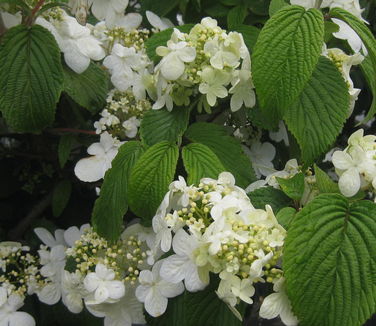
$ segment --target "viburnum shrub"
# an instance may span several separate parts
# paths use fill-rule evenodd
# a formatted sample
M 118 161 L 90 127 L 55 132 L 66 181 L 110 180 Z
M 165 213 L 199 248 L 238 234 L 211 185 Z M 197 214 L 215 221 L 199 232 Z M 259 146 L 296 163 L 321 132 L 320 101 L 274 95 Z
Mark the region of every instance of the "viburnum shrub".
M 45 147 L 52 159 L 35 175 L 17 160 L 13 173 L 20 173 L 24 192 L 46 196 L 16 228 L 0 244 L 0 326 L 62 325 L 75 324 L 86 325 L 129 326 L 133 324 L 203 326 L 272 325 L 266 320 L 278 318 L 273 325 L 342 326 L 363 326 L 376 312 L 376 141 L 374 119 L 376 112 L 376 78 L 375 1 L 341 0 L 175 0 L 152 1 L 148 0 L 0 0 L 0 98 L 1 124 L 0 153 L 6 159 L 19 157 L 35 159 L 39 154 L 23 152 L 25 148 L 36 150 Z M 42 318 L 47 305 L 61 306 L 64 315 L 77 314 L 82 319 L 52 320 Z M 72 203 L 74 194 L 95 196 L 91 218 Z M 62 215 L 73 217 L 68 221 L 52 220 Z M 51 205 L 53 217 L 41 214 Z M 54 180 L 52 189 L 41 179 Z

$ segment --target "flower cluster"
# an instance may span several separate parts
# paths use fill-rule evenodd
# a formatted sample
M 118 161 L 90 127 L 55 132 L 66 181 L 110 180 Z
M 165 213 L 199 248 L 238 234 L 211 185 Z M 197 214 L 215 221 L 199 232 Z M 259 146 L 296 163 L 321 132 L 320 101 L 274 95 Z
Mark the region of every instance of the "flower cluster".
M 277 221 L 270 206 L 266 206 L 266 210 L 254 208 L 243 189 L 236 186 L 234 178 L 229 172 L 222 172 L 217 180 L 207 178 L 201 179 L 198 186 L 187 186 L 185 180 L 181 177 L 170 185 L 170 188 L 153 219 L 153 228 L 156 234 L 156 243 L 165 252 L 169 252 L 172 246 L 173 254 L 164 259 L 160 268 L 160 275 L 164 280 L 177 284 L 182 281 L 188 291 L 198 291 L 204 289 L 209 282 L 209 273 L 219 274 L 220 282 L 217 292 L 219 297 L 233 307 L 241 300 L 248 303 L 252 303 L 252 297 L 255 290 L 253 284 L 259 282 L 275 282 L 282 277 L 282 272 L 278 265 L 286 232 Z
M 218 26 L 216 20 L 207 17 L 193 27 L 189 33 L 183 33 L 175 28 L 166 46 L 159 46 L 155 52 L 163 58 L 155 68 L 155 82 L 157 93 L 157 99 L 152 109 L 159 109 L 165 106 L 171 111 L 174 103 L 178 105 L 189 105 L 191 95 L 201 94 L 206 96 L 201 97 L 199 105 L 205 107 L 207 111 L 216 104 L 218 98 L 224 98 L 231 94 L 231 110 L 236 111 L 244 104 L 247 108 L 255 105 L 255 97 L 250 70 L 250 56 L 241 34 L 236 32 L 227 33 Z
M 359 129 L 348 138 L 348 146 L 342 151 L 335 151 L 333 154 L 332 161 L 336 172 L 339 176 L 339 188 L 343 195 L 350 197 L 354 196 L 360 189 L 374 192 L 376 188 L 376 136 L 372 135 L 368 135 L 364 136 L 364 129 Z
M 145 112 L 151 108 L 150 100 L 144 99 L 137 100 L 132 92 L 129 91 L 123 92 L 114 89 L 108 95 L 106 108 L 100 113 L 101 118 L 93 124 L 95 126 L 97 135 L 107 131 L 112 137 L 123 141 L 126 138 L 134 138 L 137 134 L 140 122 Z

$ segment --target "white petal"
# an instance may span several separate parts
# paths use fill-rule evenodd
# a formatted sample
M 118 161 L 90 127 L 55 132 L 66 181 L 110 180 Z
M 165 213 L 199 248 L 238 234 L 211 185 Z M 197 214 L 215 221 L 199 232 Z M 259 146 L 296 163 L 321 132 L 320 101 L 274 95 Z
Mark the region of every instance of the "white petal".
M 56 245 L 56 240 L 48 230 L 44 228 L 35 228 L 34 231 L 40 240 L 46 245 L 50 247 L 52 247 Z
M 185 47 L 185 48 L 178 51 L 178 56 L 182 61 L 186 62 L 190 62 L 194 61 L 194 60 L 196 56 L 196 49 L 192 47 Z
M 98 304 L 103 302 L 109 297 L 109 293 L 108 289 L 105 286 L 101 285 L 103 286 L 99 286 L 96 290 L 94 296 L 95 299 Z
M 134 13 L 130 13 L 121 18 L 116 22 L 116 25 L 124 28 L 126 32 L 127 31 L 130 31 L 139 27 L 142 21 L 142 17 L 140 14 Z
M 207 286 L 207 283 L 202 282 L 202 281 L 199 276 L 198 272 L 197 267 L 192 261 L 191 263 L 186 265 L 185 270 L 186 276 L 184 281 L 186 289 L 190 292 L 194 292 L 202 290 Z
M 361 182 L 358 170 L 355 168 L 351 168 L 345 172 L 340 176 L 338 184 L 340 190 L 343 195 L 347 197 L 351 197 L 355 195 L 359 190 L 360 188 Z
M 120 281 L 111 281 L 106 284 L 106 286 L 109 292 L 109 296 L 113 299 L 119 299 L 124 296 L 125 292 L 125 288 L 123 283 Z
M 90 63 L 90 59 L 86 56 L 84 55 L 78 50 L 74 47 L 73 48 L 72 46 L 64 50 L 64 58 L 67 65 L 74 71 L 79 74 L 80 74 L 85 71 L 88 67 Z
M 169 282 L 176 283 L 180 282 L 181 281 L 185 278 L 186 272 L 186 265 L 190 263 L 187 259 L 187 258 L 176 255 L 172 255 L 167 258 L 166 259 L 163 263 L 161 269 L 160 274 L 162 278 Z
M 150 291 L 152 291 L 152 290 L 150 286 L 139 285 L 136 289 L 135 294 L 137 298 L 140 302 L 145 302 L 146 298 Z
M 333 153 L 332 160 L 333 164 L 337 169 L 346 170 L 354 166 L 352 158 L 348 153 L 341 151 L 336 151 Z
M 158 291 L 150 291 L 145 301 L 145 308 L 148 313 L 153 317 L 157 317 L 163 314 L 166 310 L 168 302 L 168 299 L 160 295 Z
M 162 280 L 159 285 L 158 287 L 162 295 L 168 298 L 172 298 L 177 296 L 184 292 L 184 287 L 183 283 L 179 282 L 180 283 L 175 284 Z
M 85 277 L 84 281 L 84 285 L 86 290 L 90 292 L 92 292 L 96 290 L 99 285 L 100 280 L 96 274 L 94 273 L 90 273 Z
M 61 296 L 60 287 L 58 284 L 48 284 L 43 288 L 41 292 L 38 293 L 38 297 L 40 301 L 44 303 L 49 305 L 53 305 L 57 303 L 60 299 Z
M 184 63 L 181 61 L 175 53 L 171 54 L 170 54 L 163 59 L 163 60 L 167 59 L 161 67 L 161 72 L 164 77 L 169 80 L 175 80 L 177 79 L 183 74 L 185 67 Z
M 34 319 L 32 316 L 25 312 L 16 312 L 9 316 L 9 322 L 8 326 L 35 326 L 36 324 Z
M 85 158 L 78 161 L 74 169 L 75 174 L 81 181 L 88 182 L 94 182 L 99 180 L 103 178 L 105 173 L 105 162 L 103 158 L 99 158 L 94 156 L 93 157 Z
M 279 315 L 282 310 L 281 301 L 281 294 L 279 293 L 273 293 L 265 297 L 265 298 L 260 308 L 260 312 L 259 313 L 260 317 L 267 319 L 271 319 L 275 318 Z
M 187 234 L 184 229 L 179 229 L 174 236 L 172 245 L 175 253 L 181 256 L 184 256 L 189 257 L 194 249 L 197 247 L 197 241 L 194 237 Z

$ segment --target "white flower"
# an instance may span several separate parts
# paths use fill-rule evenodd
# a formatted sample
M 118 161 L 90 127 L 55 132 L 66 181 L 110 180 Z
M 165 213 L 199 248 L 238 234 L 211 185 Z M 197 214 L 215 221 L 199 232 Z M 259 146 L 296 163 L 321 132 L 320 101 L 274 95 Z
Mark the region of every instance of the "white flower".
M 6 29 L 9 29 L 20 24 L 21 24 L 22 19 L 22 15 L 20 11 L 15 14 L 14 15 L 4 11 L 0 11 L 0 15 L 3 21 L 4 25 Z
M 273 131 L 269 131 L 269 135 L 270 139 L 276 142 L 281 142 L 283 139 L 284 144 L 287 146 L 289 146 L 289 141 L 286 127 L 283 121 L 281 120 L 279 123 L 278 127 L 278 131 L 274 132 Z
M 144 302 L 145 306 L 145 310 L 153 317 L 157 317 L 163 314 L 167 307 L 168 302 L 168 298 L 172 298 L 177 296 L 181 294 L 184 290 L 184 286 L 182 282 L 176 283 L 171 283 L 165 280 L 161 279 L 160 275 L 160 271 L 163 260 L 159 261 L 153 266 L 152 271 L 146 270 L 141 271 L 138 279 L 140 284 L 136 289 L 135 295 L 140 302 Z
M 124 296 L 125 290 L 124 284 L 121 281 L 115 280 L 115 274 L 113 270 L 109 269 L 103 264 L 97 264 L 94 272 L 90 273 L 85 277 L 84 282 L 85 289 L 89 292 L 94 292 L 94 298 L 88 302 L 91 304 L 98 304 L 102 303 L 106 301 L 117 300 Z
M 156 52 L 158 55 L 163 57 L 159 64 L 156 66 L 156 70 L 160 70 L 162 76 L 168 80 L 175 80 L 179 78 L 184 72 L 185 67 L 185 63 L 188 63 L 194 61 L 196 54 L 196 49 L 188 46 L 187 42 L 182 41 L 178 42 L 174 42 L 172 39 L 167 42 L 167 47 L 163 46 L 157 47 Z M 175 28 L 172 37 L 178 37 L 180 32 Z
M 339 26 L 339 31 L 334 33 L 333 32 L 333 36 L 339 39 L 346 40 L 351 48 L 355 53 L 359 53 L 361 49 L 364 55 L 365 55 L 369 54 L 364 44 L 361 39 L 355 31 L 346 23 L 339 19 L 333 18 L 332 17 L 332 21 Z
M 285 279 L 282 277 L 274 284 L 273 289 L 277 293 L 272 293 L 265 298 L 262 303 L 259 314 L 261 318 L 271 319 L 275 318 L 279 315 L 283 323 L 288 326 L 293 326 L 298 325 L 298 321 L 292 312 L 290 302 L 285 291 L 285 284 L 284 286 Z
M 256 98 L 255 93 L 253 89 L 254 87 L 253 83 L 251 79 L 251 71 L 246 69 L 236 70 L 236 78 L 232 82 L 232 86 L 229 91 L 230 94 L 233 94 L 230 101 L 231 111 L 235 112 L 240 109 L 244 102 L 245 107 L 250 108 L 254 106 L 256 102 Z
M 302 6 L 307 9 L 314 8 L 318 8 L 318 6 L 319 0 L 290 0 L 291 5 L 298 5 Z
M 250 150 L 247 147 L 243 146 L 244 151 L 252 162 L 252 166 L 255 171 L 257 177 L 260 178 L 263 174 L 263 176 L 267 176 L 275 171 L 272 161 L 275 157 L 276 151 L 275 147 L 269 142 L 262 143 L 255 140 L 251 146 Z
M 41 241 L 47 246 L 51 248 L 55 246 L 60 245 L 66 246 L 66 243 L 64 237 L 64 230 L 60 229 L 55 230 L 54 237 L 47 229 L 39 227 L 34 229 L 35 234 L 36 234 Z
M 83 234 L 86 229 L 90 228 L 90 224 L 83 224 L 80 228 L 79 230 L 78 227 L 74 226 L 69 227 L 68 229 L 64 231 L 64 239 L 68 247 L 73 247 L 76 241 L 80 239 L 81 235 Z
M 218 37 L 215 38 L 206 42 L 204 46 L 204 51 L 210 55 L 210 63 L 213 68 L 221 70 L 226 66 L 236 68 L 239 64 L 239 56 L 230 49 L 226 47 L 219 41 Z
M 70 16 L 61 9 L 62 20 L 52 20 L 50 22 L 41 17 L 37 18 L 36 23 L 48 29 L 54 36 L 58 44 L 60 49 L 64 54 L 65 61 L 70 68 L 77 73 L 82 73 L 87 69 L 90 63 L 90 59 L 98 61 L 104 58 L 105 54 L 104 50 L 101 46 L 100 42 L 92 36 L 89 28 L 85 26 L 80 25 L 75 18 Z
M 89 4 L 91 4 L 91 10 L 94 16 L 99 20 L 105 20 L 108 27 L 113 27 L 118 19 L 124 15 L 124 12 L 128 5 L 129 0 L 89 0 Z
M 228 272 L 224 271 L 220 273 L 221 282 L 218 289 L 218 293 L 222 296 L 221 299 L 227 298 L 231 298 L 231 294 L 236 298 L 238 298 L 243 301 L 249 304 L 253 304 L 253 300 L 250 298 L 254 295 L 255 291 L 252 280 L 248 278 L 242 279 Z M 226 301 L 232 306 L 236 306 L 237 300 L 230 300 L 232 299 Z
M 125 121 L 124 121 L 122 125 L 125 131 L 125 135 L 129 138 L 134 138 L 137 134 L 138 128 L 140 125 L 140 120 L 139 120 L 134 116 L 129 119 Z
M 162 18 L 150 11 L 146 11 L 146 16 L 150 24 L 156 29 L 160 31 L 170 28 L 174 26 L 172 22 L 168 19 L 166 18 Z
M 163 261 L 160 273 L 161 277 L 167 281 L 173 283 L 178 283 L 184 280 L 186 289 L 191 292 L 199 291 L 205 288 L 209 280 L 208 274 L 207 279 L 201 280 L 199 273 L 199 268 L 195 262 L 194 252 L 200 245 L 197 238 L 189 235 L 181 228 L 174 236 L 172 245 L 173 249 L 176 254 L 170 256 Z
M 206 94 L 207 101 L 210 106 L 214 106 L 216 102 L 217 98 L 224 98 L 229 94 L 225 86 L 230 82 L 230 75 L 226 72 L 221 70 L 217 70 L 209 67 L 207 67 L 202 70 L 201 77 L 203 82 L 199 86 L 199 90 L 201 94 Z
M 74 273 L 69 273 L 68 271 L 64 271 L 62 277 L 62 300 L 65 306 L 73 313 L 78 313 L 82 311 L 83 307 L 83 303 L 82 298 L 88 293 L 83 286 L 83 277 L 79 271 L 77 271 Z
M 53 246 L 50 251 L 42 249 L 37 251 L 40 257 L 40 261 L 43 266 L 40 271 L 43 277 L 55 277 L 60 278 L 61 274 L 64 269 L 65 263 L 65 247 L 61 245 Z
M 360 19 L 363 19 L 361 15 L 364 9 L 360 8 L 359 0 L 323 0 L 320 8 L 324 8 L 328 7 L 331 9 L 337 7 L 344 9 L 349 12 L 356 16 Z
M 13 293 L 8 296 L 8 291 L 4 287 L 0 287 L 0 326 L 36 326 L 35 321 L 32 316 L 25 312 L 16 311 L 24 305 L 24 300 L 20 295 Z
M 88 154 L 92 155 L 92 157 L 84 158 L 77 162 L 74 171 L 76 175 L 81 181 L 90 182 L 98 181 L 104 177 L 105 173 L 111 166 L 111 162 L 115 157 L 117 153 L 119 148 L 122 143 L 114 139 L 108 132 L 105 132 L 100 135 L 100 142 L 90 145 L 87 150 Z

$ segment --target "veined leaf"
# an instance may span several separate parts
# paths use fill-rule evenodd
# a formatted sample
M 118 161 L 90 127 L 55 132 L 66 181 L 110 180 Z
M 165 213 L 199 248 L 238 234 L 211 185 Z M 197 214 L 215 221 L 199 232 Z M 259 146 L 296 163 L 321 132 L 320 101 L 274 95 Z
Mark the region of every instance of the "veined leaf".
M 128 199 L 130 195 L 129 188 L 129 180 L 132 169 L 138 159 L 144 151 L 140 142 L 136 141 L 130 141 L 120 146 L 118 153 L 112 163 L 112 167 L 106 172 L 99 196 L 95 203 L 91 219 L 94 228 L 98 234 L 111 241 L 115 241 L 119 238 L 122 228 L 123 222 L 123 218 L 128 208 Z
M 99 110 L 103 109 L 106 104 L 106 98 L 108 91 L 109 80 L 107 74 L 97 65 L 91 62 L 88 68 L 82 74 L 77 74 L 68 67 L 64 65 L 64 91 L 78 104 L 93 113 L 95 113 Z
M 302 173 L 298 173 L 292 177 L 287 179 L 276 177 L 278 178 L 276 178 L 281 188 L 286 195 L 291 198 L 295 200 L 299 200 L 302 198 L 304 191 L 305 184 L 304 183 L 304 174 Z
M 30 27 L 19 25 L 8 30 L 1 40 L 0 51 L 0 108 L 5 118 L 8 125 L 14 130 L 20 132 L 39 132 L 54 121 L 56 105 L 61 93 L 63 80 L 63 74 L 60 56 L 60 51 L 54 38 L 48 30 L 38 25 Z
M 182 156 L 185 168 L 188 174 L 188 184 L 194 184 L 199 183 L 200 179 L 204 177 L 213 178 L 217 178 L 221 172 L 225 171 L 224 167 L 218 158 L 210 148 L 202 144 L 196 143 L 191 143 L 184 147 L 182 151 Z
M 304 162 L 308 165 L 312 163 L 319 155 L 325 152 L 328 148 L 336 139 L 342 129 L 348 115 L 349 105 L 349 96 L 347 86 L 341 74 L 333 63 L 325 57 L 321 57 L 315 69 L 311 78 L 306 85 L 298 99 L 285 111 L 284 118 L 289 129 L 297 140 L 301 149 Z
M 140 131 L 141 137 L 143 141 L 146 145 L 151 146 L 161 141 L 165 141 L 176 142 L 183 134 L 187 127 L 188 124 L 190 109 L 185 107 L 176 108 L 170 112 L 165 109 L 155 110 L 151 110 L 146 112 L 141 122 Z
M 254 181 L 256 180 L 252 166 L 250 161 L 244 153 L 238 140 L 228 134 L 226 129 L 222 126 L 211 123 L 199 122 L 191 125 L 187 130 L 185 134 L 185 137 L 192 141 L 206 145 L 215 153 L 227 171 L 232 173 L 236 180 L 236 184 L 244 188 Z
M 277 218 L 279 224 L 281 224 L 287 231 L 291 222 L 295 216 L 297 212 L 294 208 L 290 207 L 284 207 L 276 214 L 276 218 Z
M 243 23 L 245 18 L 247 15 L 248 14 L 247 9 L 244 5 L 241 5 L 234 7 L 228 11 L 227 20 L 227 26 L 229 30 L 232 30 L 235 26 Z
M 316 183 L 320 193 L 340 193 L 339 189 L 338 184 L 333 181 L 327 174 L 316 165 L 314 165 L 315 176 L 316 178 Z
M 369 56 L 367 56 L 361 64 L 360 66 L 368 85 L 371 90 L 372 94 L 373 97 L 371 106 L 366 116 L 363 121 L 359 123 L 362 124 L 366 123 L 374 117 L 376 113 L 376 77 L 375 79 L 376 71 L 376 66 L 374 67 Z
M 259 35 L 252 58 L 252 71 L 257 93 L 262 109 L 270 111 L 282 112 L 296 99 L 309 79 L 320 56 L 323 42 L 324 30 L 324 23 L 322 13 L 314 8 L 307 11 L 302 7 L 298 6 L 287 6 L 276 13 L 267 22 Z M 277 114 L 274 112 L 269 115 Z
M 299 320 L 299 324 L 303 326 L 361 326 L 376 310 L 376 205 L 370 201 L 358 201 L 351 204 L 344 196 L 337 194 L 323 194 L 314 199 L 296 215 L 289 227 L 285 244 L 283 261 L 284 271 L 287 282 L 287 292 L 294 311 Z
M 179 153 L 177 145 L 164 141 L 154 145 L 147 150 L 136 163 L 131 173 L 129 188 L 129 194 L 128 198 L 130 207 L 133 212 L 142 219 L 145 224 L 150 224 L 151 220 L 160 204 L 165 194 L 168 190 L 168 186 L 173 180 Z
M 289 4 L 284 0 L 273 0 L 270 2 L 269 9 L 269 14 L 270 18 L 272 16 L 278 11 L 284 7 L 288 6 Z

